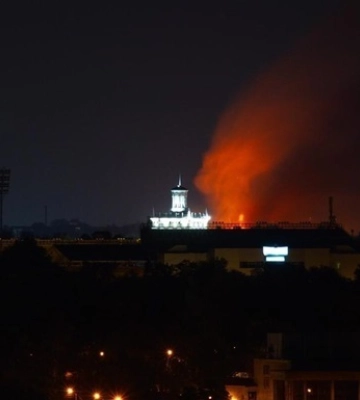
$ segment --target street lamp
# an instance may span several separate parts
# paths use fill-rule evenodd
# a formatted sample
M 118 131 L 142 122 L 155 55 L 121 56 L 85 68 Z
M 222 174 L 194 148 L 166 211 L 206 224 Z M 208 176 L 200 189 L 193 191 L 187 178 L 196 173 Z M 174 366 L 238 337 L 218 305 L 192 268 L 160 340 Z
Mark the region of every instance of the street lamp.
M 101 396 L 99 392 L 95 392 L 93 395 L 94 400 L 99 400 Z
M 69 397 L 70 396 L 74 394 L 74 389 L 72 387 L 68 387 L 67 389 L 66 387 L 66 393 Z
M 0 171 L 0 235 L 3 231 L 3 196 L 8 193 L 10 184 L 10 176 L 11 170 L 6 168 L 1 168 Z
M 73 396 L 74 400 L 78 400 L 78 395 L 73 387 L 67 387 L 66 390 L 66 397 L 72 398 Z
M 171 358 L 173 354 L 173 350 L 172 349 L 168 349 L 166 352 L 167 357 L 166 364 L 166 369 L 170 370 L 170 358 Z

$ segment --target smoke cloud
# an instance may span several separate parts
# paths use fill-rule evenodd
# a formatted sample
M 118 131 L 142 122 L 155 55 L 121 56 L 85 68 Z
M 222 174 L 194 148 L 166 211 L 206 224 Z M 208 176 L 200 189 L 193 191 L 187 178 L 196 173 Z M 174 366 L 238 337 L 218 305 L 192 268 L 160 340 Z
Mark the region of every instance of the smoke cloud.
M 202 166 L 195 179 L 196 186 L 207 197 L 214 219 L 229 222 L 237 222 L 243 218 L 245 222 L 266 221 L 315 221 L 326 220 L 328 215 L 327 207 L 329 195 L 334 197 L 334 209 L 339 221 L 353 228 L 360 227 L 358 204 L 360 197 L 360 51 L 359 40 L 360 34 L 358 14 L 348 10 L 315 30 L 306 38 L 297 44 L 292 51 L 255 79 L 248 88 L 223 114 L 219 121 L 210 147 L 204 157 Z

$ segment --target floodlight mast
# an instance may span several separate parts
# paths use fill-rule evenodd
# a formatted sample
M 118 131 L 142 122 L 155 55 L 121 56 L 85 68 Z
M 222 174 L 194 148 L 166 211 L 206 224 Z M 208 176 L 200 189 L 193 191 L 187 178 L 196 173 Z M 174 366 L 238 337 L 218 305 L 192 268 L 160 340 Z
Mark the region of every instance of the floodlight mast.
M 8 193 L 10 185 L 10 176 L 11 170 L 7 168 L 1 168 L 0 171 L 0 233 L 3 233 L 3 201 L 4 195 Z

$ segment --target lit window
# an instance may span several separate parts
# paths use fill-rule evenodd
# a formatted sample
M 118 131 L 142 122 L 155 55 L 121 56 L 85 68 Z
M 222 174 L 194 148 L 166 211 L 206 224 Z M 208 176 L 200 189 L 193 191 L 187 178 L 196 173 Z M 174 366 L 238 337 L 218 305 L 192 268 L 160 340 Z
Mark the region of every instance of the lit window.
M 277 247 L 267 246 L 263 246 L 263 255 L 266 256 L 287 256 L 288 254 L 288 248 L 287 246 Z

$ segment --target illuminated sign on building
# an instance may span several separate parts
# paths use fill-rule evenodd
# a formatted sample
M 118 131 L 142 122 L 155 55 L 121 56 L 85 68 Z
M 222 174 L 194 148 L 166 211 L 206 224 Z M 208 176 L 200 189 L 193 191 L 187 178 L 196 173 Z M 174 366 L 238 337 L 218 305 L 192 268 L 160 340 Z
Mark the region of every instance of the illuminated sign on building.
M 266 262 L 285 262 L 285 258 L 288 254 L 288 247 L 286 246 L 277 247 L 271 246 L 263 246 L 263 254 L 265 257 Z

